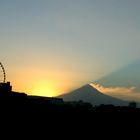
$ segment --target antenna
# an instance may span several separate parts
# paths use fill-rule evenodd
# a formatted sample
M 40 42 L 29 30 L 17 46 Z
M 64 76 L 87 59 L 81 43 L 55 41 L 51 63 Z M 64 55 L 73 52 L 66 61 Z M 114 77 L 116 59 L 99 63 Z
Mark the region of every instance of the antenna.
M 0 67 L 2 68 L 3 78 L 2 82 L 5 83 L 6 81 L 6 74 L 5 69 L 2 63 L 0 61 Z

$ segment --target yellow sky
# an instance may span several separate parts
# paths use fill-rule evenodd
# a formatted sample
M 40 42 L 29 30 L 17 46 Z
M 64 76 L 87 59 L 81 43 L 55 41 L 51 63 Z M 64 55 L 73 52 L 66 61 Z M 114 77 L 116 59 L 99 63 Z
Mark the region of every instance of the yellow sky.
M 45 71 L 47 70 L 45 70 L 41 69 L 33 67 L 34 68 L 29 67 L 31 68 L 19 68 L 17 69 L 13 72 L 8 74 L 8 79 L 6 80 L 10 81 L 12 86 L 13 86 L 13 90 L 20 92 L 25 92 L 30 95 L 47 96 L 52 97 L 57 96 L 64 93 L 68 92 L 80 86 L 81 82 L 77 82 L 79 81 L 79 78 L 78 77 L 73 75 L 74 74 L 66 71 L 52 70 Z

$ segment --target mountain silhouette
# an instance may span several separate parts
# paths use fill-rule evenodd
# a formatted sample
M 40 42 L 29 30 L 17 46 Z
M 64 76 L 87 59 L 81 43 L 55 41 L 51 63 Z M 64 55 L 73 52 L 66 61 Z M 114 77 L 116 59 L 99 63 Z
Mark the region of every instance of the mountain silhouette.
M 128 105 L 128 102 L 122 100 L 106 95 L 103 94 L 96 89 L 92 87 L 92 86 L 88 84 L 89 85 L 86 85 L 69 93 L 59 96 L 59 97 L 64 99 L 64 101 L 76 101 L 83 100 L 81 101 L 92 103 L 90 104 L 95 105 L 106 104 L 104 105 L 110 104 L 118 106 L 124 106 Z
M 137 60 L 130 64 L 110 74 L 96 81 L 93 82 L 104 86 L 111 87 L 136 87 L 136 90 L 139 91 L 140 91 L 140 73 L 139 75 L 140 69 L 140 60 Z

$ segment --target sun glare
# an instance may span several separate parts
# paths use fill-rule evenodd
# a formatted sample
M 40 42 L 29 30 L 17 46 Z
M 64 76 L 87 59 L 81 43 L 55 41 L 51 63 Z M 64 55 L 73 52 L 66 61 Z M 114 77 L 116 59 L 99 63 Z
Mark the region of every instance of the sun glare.
M 41 87 L 40 88 L 34 89 L 32 93 L 34 95 L 44 96 L 51 97 L 58 96 L 56 95 L 57 93 L 52 89 Z
M 38 84 L 35 86 L 34 87 L 31 91 L 30 93 L 33 95 L 42 96 L 50 97 L 54 97 L 58 95 L 58 93 L 56 89 L 54 88 L 56 87 L 50 86 L 52 85 L 41 83 L 43 84 Z

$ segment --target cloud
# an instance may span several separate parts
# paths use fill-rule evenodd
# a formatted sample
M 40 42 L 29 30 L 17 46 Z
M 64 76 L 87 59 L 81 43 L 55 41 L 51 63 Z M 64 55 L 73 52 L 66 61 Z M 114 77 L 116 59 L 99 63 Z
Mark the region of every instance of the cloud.
M 135 91 L 136 88 L 134 87 L 105 87 L 99 84 L 89 84 L 101 92 L 107 95 L 111 96 L 125 100 L 134 101 L 139 101 L 140 103 L 140 93 L 136 92 Z

